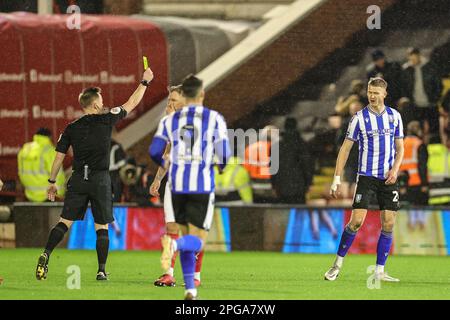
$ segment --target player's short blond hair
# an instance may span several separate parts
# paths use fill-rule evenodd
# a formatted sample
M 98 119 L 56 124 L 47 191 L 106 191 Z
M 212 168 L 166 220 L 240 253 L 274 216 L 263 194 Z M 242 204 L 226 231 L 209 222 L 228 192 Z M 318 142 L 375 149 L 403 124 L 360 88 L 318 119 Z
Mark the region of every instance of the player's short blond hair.
M 370 78 L 369 83 L 368 81 L 368 86 L 379 87 L 383 87 L 381 88 L 387 89 L 388 85 L 386 81 L 382 78 L 380 77 L 376 77 L 374 78 Z
M 180 85 L 172 85 L 174 86 L 169 86 L 167 89 L 169 93 L 169 94 L 173 92 L 178 92 L 176 93 L 182 94 L 182 86 Z

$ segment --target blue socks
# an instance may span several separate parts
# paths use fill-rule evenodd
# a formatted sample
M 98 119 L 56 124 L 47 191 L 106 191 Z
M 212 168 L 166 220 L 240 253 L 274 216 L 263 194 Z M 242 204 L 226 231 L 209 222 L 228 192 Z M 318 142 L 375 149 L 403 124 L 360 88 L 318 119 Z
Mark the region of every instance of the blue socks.
M 186 251 L 190 251 L 195 252 L 200 251 L 202 245 L 202 241 L 198 237 L 191 235 L 186 235 L 176 240 L 177 246 L 177 250 L 181 251 L 179 252 Z
M 384 266 L 388 257 L 389 253 L 392 243 L 392 232 L 381 231 L 377 246 L 377 259 L 376 264 Z
M 352 231 L 349 227 L 350 226 L 346 226 L 342 234 L 338 250 L 337 255 L 344 258 L 352 244 L 357 232 Z
M 392 242 L 393 237 L 392 232 L 389 232 L 382 230 L 380 234 L 377 246 L 377 256 L 376 265 L 380 267 L 385 265 L 387 259 L 391 248 Z M 352 231 L 347 225 L 342 234 L 337 254 L 338 255 L 337 260 L 342 265 L 342 259 L 347 253 L 352 244 L 357 232 Z
M 194 279 L 196 260 L 195 256 L 197 252 L 201 250 L 202 245 L 202 241 L 198 237 L 191 235 L 186 235 L 176 240 L 177 246 L 177 250 L 180 251 L 180 259 L 186 287 L 187 290 L 191 289 L 195 289 Z
M 186 289 L 195 289 L 194 278 L 196 261 L 195 256 L 196 253 L 192 251 L 181 251 L 179 257 L 180 255 L 180 258 Z

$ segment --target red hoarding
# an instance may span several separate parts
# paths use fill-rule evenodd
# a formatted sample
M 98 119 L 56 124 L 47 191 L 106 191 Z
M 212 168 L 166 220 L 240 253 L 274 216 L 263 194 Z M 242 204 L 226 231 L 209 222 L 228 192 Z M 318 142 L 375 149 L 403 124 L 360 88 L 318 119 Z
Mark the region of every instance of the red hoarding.
M 68 123 L 82 114 L 77 101 L 78 95 L 83 88 L 90 86 L 98 86 L 102 88 L 105 105 L 109 107 L 117 106 L 126 102 L 139 83 L 143 69 L 142 55 L 148 56 L 155 78 L 151 86 L 138 109 L 119 125 L 119 130 L 151 108 L 166 96 L 166 88 L 168 84 L 168 61 L 166 40 L 161 30 L 151 23 L 126 17 L 99 16 L 83 15 L 80 21 L 80 29 L 69 29 L 67 25 L 69 15 L 52 15 L 44 17 L 28 13 L 16 13 L 12 14 L 0 14 L 0 42 L 2 46 L 0 53 L 0 127 L 2 128 L 0 138 L 0 172 L 3 177 L 11 178 L 16 176 L 16 167 L 15 158 L 19 148 L 26 142 L 31 140 L 34 132 L 40 127 L 47 127 L 52 130 L 55 140 Z
M 128 214 L 126 248 L 130 250 L 157 250 L 161 249 L 161 238 L 165 232 L 165 226 L 164 213 L 162 208 L 128 208 Z

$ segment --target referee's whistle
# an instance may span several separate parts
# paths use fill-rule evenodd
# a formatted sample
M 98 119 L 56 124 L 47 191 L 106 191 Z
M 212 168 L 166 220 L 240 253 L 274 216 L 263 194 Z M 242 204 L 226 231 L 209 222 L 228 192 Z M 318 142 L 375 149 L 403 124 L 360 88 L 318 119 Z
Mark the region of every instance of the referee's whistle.
M 84 180 L 86 180 L 87 182 L 88 178 L 88 165 L 84 165 Z

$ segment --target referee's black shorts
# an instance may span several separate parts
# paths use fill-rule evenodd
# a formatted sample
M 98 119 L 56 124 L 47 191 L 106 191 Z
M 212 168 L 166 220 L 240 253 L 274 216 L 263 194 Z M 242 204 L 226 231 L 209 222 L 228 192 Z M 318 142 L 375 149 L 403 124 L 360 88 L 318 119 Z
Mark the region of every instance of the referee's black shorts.
M 176 223 L 183 225 L 191 224 L 201 229 L 209 231 L 212 223 L 214 211 L 215 194 L 213 193 L 202 194 L 172 193 L 170 198 L 166 196 L 166 199 L 170 199 L 168 204 L 165 203 L 164 209 L 170 211 L 165 214 L 174 217 Z
M 68 181 L 67 190 L 64 203 L 63 211 L 61 217 L 70 221 L 83 220 L 89 203 L 90 202 L 95 224 L 103 225 L 108 224 L 114 221 L 112 210 L 113 203 L 112 200 L 112 189 L 109 171 L 94 171 L 89 174 L 89 180 L 85 181 L 81 173 L 74 172 L 72 176 Z
M 399 189 L 398 182 L 392 185 L 386 185 L 384 180 L 378 179 L 374 177 L 365 176 L 359 175 L 357 179 L 357 184 L 353 202 L 353 209 L 368 209 L 369 207 L 372 196 L 374 195 L 378 203 L 380 210 L 398 211 L 400 209 L 399 194 Z

